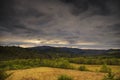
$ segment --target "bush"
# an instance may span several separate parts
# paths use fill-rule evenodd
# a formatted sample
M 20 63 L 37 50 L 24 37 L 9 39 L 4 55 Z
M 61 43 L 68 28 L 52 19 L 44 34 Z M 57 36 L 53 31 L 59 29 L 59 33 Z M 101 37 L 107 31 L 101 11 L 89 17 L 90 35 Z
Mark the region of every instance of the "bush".
M 69 76 L 65 75 L 60 75 L 58 78 L 58 80 L 73 80 L 73 78 Z
M 0 80 L 4 80 L 8 78 L 11 74 L 7 74 L 4 70 L 0 70 Z
M 115 74 L 111 72 L 110 72 L 102 79 L 105 80 L 120 80 L 120 73 L 116 74 Z
M 105 64 L 101 67 L 100 72 L 109 73 L 111 72 L 111 68 L 110 68 Z
M 57 64 L 57 67 L 62 68 L 68 69 L 72 69 L 73 67 L 69 62 L 69 61 L 61 58 L 61 59 L 56 60 L 55 64 Z
M 115 80 L 115 75 L 111 72 L 110 72 L 102 79 L 105 80 Z
M 115 80 L 120 80 L 120 72 L 118 73 L 116 73 L 115 76 Z
M 116 58 L 109 57 L 105 56 L 97 57 L 99 56 L 94 57 L 96 56 L 92 57 L 93 56 L 89 57 L 87 56 L 86 58 L 84 55 L 84 57 L 70 58 L 68 59 L 70 63 L 84 64 L 94 64 L 92 65 L 99 64 L 100 65 L 105 63 L 111 65 L 120 65 L 120 59 Z
M 85 67 L 87 66 L 82 65 L 84 66 L 80 66 L 79 69 L 81 71 L 87 71 L 89 70 Z
M 45 67 L 49 67 L 62 68 L 69 69 L 73 69 L 73 67 L 69 62 L 69 61 L 62 58 L 60 59 L 51 59 L 53 60 L 45 59 L 40 60 L 42 59 L 21 59 L 6 61 L 2 61 L 0 65 L 0 67 L 1 69 L 10 70 L 23 69 L 35 67 L 41 67 L 41 66 Z

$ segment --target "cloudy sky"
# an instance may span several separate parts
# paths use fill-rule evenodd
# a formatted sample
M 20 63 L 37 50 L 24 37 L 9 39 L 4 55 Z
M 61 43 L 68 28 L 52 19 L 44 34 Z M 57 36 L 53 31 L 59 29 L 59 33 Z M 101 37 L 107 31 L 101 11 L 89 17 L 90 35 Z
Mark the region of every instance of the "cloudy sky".
M 42 46 L 48 46 L 69 47 L 73 47 L 82 48 L 87 49 L 85 48 L 94 49 L 103 49 L 120 48 L 120 0 L 0 0 L 0 45 L 17 46 L 25 47 Z

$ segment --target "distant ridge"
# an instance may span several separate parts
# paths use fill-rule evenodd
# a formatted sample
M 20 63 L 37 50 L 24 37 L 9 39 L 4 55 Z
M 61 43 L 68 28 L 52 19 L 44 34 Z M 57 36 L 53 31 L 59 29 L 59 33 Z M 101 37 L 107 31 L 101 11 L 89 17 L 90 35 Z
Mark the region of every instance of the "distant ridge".
M 107 49 L 109 50 L 102 49 L 104 50 L 100 49 L 102 50 L 98 49 L 85 49 L 73 48 L 63 47 L 59 47 L 45 46 L 38 46 L 29 48 L 30 49 L 41 51 L 42 50 L 49 51 L 53 50 L 54 51 L 66 52 L 80 54 L 90 54 L 88 55 L 97 54 L 105 54 L 111 52 L 116 52 L 120 53 L 120 49 Z
M 116 57 L 120 58 L 120 49 L 114 49 L 104 50 L 88 49 L 81 49 L 75 48 L 61 47 L 57 47 L 45 46 L 41 46 L 26 48 L 19 47 L 13 46 L 0 46 L 0 60 L 17 59 L 15 58 L 20 59 L 24 59 L 39 58 L 50 58 L 65 57 L 73 57 L 88 56 L 109 56 Z

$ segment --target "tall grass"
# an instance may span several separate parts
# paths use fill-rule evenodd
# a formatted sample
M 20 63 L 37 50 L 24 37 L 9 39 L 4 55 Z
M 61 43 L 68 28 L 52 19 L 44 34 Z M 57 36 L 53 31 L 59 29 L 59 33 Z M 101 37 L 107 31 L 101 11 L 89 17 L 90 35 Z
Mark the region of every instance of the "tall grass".
M 10 75 L 11 77 L 11 74 L 7 74 L 4 70 L 0 70 L 0 80 L 6 80 Z

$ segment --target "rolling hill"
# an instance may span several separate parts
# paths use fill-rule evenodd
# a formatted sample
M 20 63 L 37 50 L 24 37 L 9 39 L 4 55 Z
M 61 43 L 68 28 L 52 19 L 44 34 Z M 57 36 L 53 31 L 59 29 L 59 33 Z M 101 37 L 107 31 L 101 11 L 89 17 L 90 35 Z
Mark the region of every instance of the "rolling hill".
M 120 58 L 120 49 L 115 49 L 103 50 L 83 49 L 74 48 L 60 47 L 43 46 L 34 47 L 26 48 L 25 48 L 13 46 L 0 46 L 0 60 L 4 60 L 15 59 L 24 59 L 39 58 L 46 58 L 50 59 L 52 58 L 67 57 L 71 57 L 69 58 L 73 57 L 88 56 L 105 56 L 112 57 L 116 57 Z

